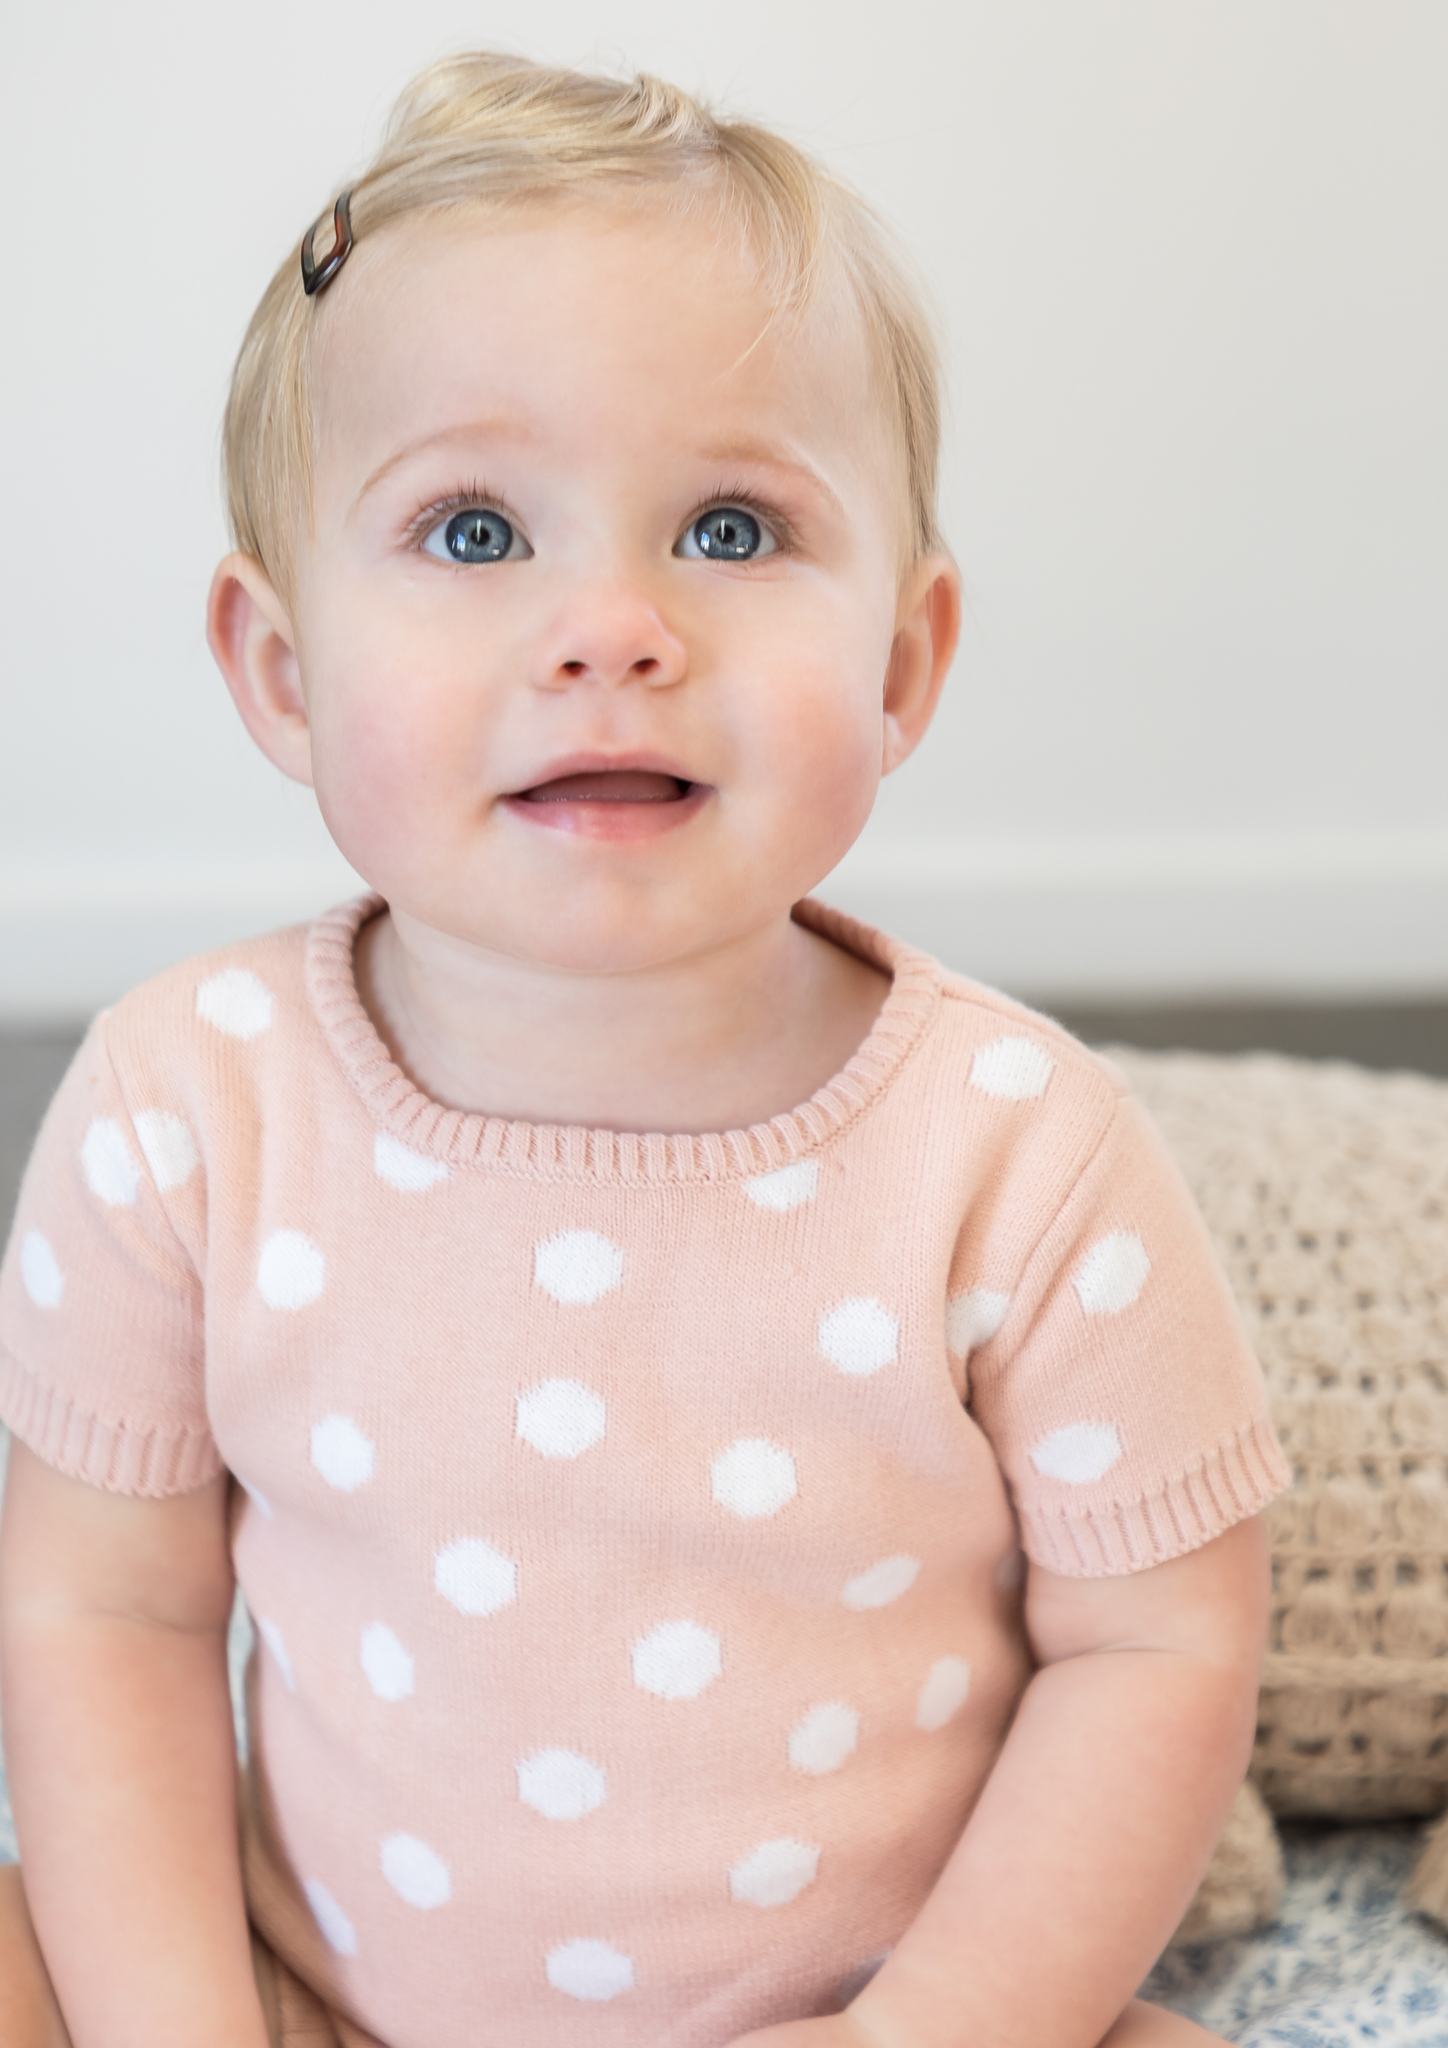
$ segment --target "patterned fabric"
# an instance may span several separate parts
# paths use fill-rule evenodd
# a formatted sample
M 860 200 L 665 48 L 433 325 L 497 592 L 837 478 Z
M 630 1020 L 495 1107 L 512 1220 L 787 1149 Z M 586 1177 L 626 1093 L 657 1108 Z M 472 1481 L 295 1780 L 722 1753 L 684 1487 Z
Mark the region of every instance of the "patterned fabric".
M 1412 1826 L 1284 1830 L 1289 1878 L 1278 1921 L 1260 1935 L 1171 1952 L 1142 1987 L 1143 1993 L 1246 2048 L 1448 2048 L 1448 1938 L 1405 1908 L 1401 1882 L 1417 1856 L 1422 1830 Z M 8 1799 L 0 1780 L 0 1863 L 16 1860 Z
M 1142 1988 L 1144 1994 L 1246 2048 L 1448 2048 L 1448 1936 L 1407 1909 L 1401 1886 L 1419 1851 L 1422 1829 L 1411 1824 L 1321 1830 L 1295 1823 L 1282 1828 L 1288 1879 L 1278 1920 L 1258 1935 L 1171 1951 Z
M 0 1288 L 0 1404 L 16 1434 L 62 1469 L 116 1491 L 165 1495 L 227 1468 L 240 1482 L 231 1547 L 263 1650 L 252 1662 L 244 1860 L 252 1917 L 279 1957 L 355 2027 L 395 2048 L 472 2048 L 482 2002 L 498 2039 L 540 2048 L 707 2048 L 752 2026 L 822 2009 L 909 1924 L 953 1845 L 1027 1681 L 1018 1548 L 1060 1573 L 1123 1573 L 1191 1550 L 1262 1506 L 1285 1480 L 1258 1372 L 1186 1189 L 1119 1076 L 1048 1022 L 819 907 L 801 917 L 890 972 L 892 988 L 866 1043 L 809 1102 L 748 1131 L 665 1136 L 551 1128 L 445 1109 L 393 1064 L 355 992 L 352 941 L 376 900 L 168 973 L 98 1020 L 52 1108 L 24 1185 Z

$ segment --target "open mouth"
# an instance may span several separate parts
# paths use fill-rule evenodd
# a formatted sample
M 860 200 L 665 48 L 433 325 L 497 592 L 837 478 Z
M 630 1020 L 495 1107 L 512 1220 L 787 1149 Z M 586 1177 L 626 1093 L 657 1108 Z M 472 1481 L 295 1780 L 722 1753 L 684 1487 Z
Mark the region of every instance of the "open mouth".
M 583 804 L 587 803 L 642 804 L 676 803 L 685 799 L 694 785 L 676 776 L 639 769 L 616 769 L 564 775 L 518 793 L 517 801 L 533 804 Z
M 649 840 L 686 824 L 704 808 L 711 794 L 710 786 L 664 770 L 638 766 L 589 767 L 551 777 L 515 793 L 505 801 L 516 816 L 583 840 L 618 843 Z

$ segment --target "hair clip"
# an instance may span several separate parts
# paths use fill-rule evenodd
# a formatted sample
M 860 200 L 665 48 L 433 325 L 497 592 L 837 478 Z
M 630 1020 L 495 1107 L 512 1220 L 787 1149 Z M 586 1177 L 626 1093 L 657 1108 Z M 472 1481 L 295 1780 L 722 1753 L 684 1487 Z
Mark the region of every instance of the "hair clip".
M 319 216 L 308 230 L 301 247 L 301 267 L 305 296 L 312 297 L 325 289 L 335 277 L 352 249 L 354 240 L 350 220 L 351 189 L 341 192 L 336 201 L 333 214 L 334 242 L 330 251 L 319 266 L 314 259 L 314 245 L 316 233 L 326 215 Z

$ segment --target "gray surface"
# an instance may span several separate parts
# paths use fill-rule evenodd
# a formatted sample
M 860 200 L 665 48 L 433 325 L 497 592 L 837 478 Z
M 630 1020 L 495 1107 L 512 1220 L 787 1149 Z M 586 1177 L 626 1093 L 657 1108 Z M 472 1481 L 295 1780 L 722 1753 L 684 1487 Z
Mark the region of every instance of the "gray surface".
M 79 1042 L 80 1032 L 57 1031 L 44 1033 L 0 1032 L 0 1240 L 7 1234 L 21 1175 L 43 1113 Z
M 1448 1001 L 1394 1004 L 1205 1004 L 1192 1006 L 1144 1005 L 1045 1007 L 1071 1030 L 1091 1044 L 1119 1043 L 1149 1049 L 1186 1049 L 1214 1053 L 1268 1051 L 1314 1059 L 1344 1059 L 1379 1070 L 1408 1069 L 1448 1077 Z

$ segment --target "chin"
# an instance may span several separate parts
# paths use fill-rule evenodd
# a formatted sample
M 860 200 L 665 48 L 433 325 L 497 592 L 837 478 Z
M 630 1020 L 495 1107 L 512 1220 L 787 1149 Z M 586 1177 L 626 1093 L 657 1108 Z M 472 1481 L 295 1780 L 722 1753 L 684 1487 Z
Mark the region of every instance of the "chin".
M 654 907 L 636 900 L 579 903 L 576 898 L 565 910 L 508 920 L 486 932 L 458 932 L 458 936 L 512 958 L 558 972 L 585 975 L 623 975 L 660 969 L 738 937 L 761 921 L 741 903 L 712 907 L 713 912 L 685 903 Z M 780 905 L 778 915 L 788 915 L 789 905 Z
M 654 932 L 636 923 L 629 929 L 615 933 L 599 930 L 519 934 L 519 942 L 504 948 L 511 956 L 543 969 L 588 976 L 625 975 L 661 969 L 698 949 L 699 935 L 691 932 L 687 941 L 667 932 Z

